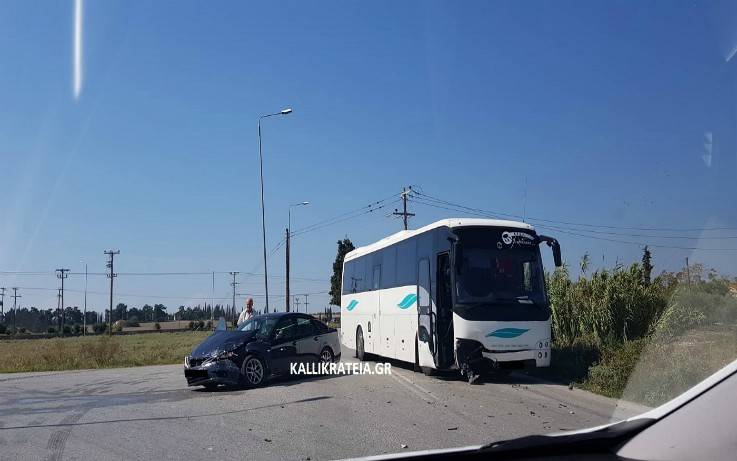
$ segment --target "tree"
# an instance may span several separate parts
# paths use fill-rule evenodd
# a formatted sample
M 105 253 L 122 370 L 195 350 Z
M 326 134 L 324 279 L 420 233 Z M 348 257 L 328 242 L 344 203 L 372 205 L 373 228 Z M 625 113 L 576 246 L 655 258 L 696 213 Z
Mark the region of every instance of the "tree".
M 334 305 L 340 306 L 341 296 L 341 288 L 343 265 L 344 258 L 347 253 L 355 249 L 355 247 L 351 241 L 347 238 L 337 241 L 338 248 L 336 257 L 333 266 L 333 274 L 331 277 L 331 287 L 329 293 L 331 297 L 330 303 Z
M 643 276 L 643 284 L 648 287 L 651 283 L 651 274 L 653 269 L 652 260 L 652 256 L 648 246 L 645 246 L 643 250 L 642 262 Z
M 167 308 L 162 304 L 155 304 L 153 310 L 153 319 L 156 323 L 159 319 L 167 317 L 166 316 L 166 310 Z

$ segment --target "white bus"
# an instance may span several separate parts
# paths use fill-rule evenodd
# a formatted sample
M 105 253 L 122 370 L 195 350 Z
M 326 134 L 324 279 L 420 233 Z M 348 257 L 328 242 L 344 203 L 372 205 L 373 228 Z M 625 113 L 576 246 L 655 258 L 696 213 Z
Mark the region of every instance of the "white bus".
M 413 363 L 428 375 L 443 369 L 458 369 L 470 378 L 488 367 L 506 369 L 526 367 L 546 367 L 550 365 L 551 314 L 545 288 L 544 275 L 539 245 L 544 242 L 552 248 L 555 265 L 561 266 L 560 246 L 555 239 L 537 234 L 531 225 L 519 222 L 485 219 L 452 218 L 439 221 L 416 230 L 401 231 L 375 243 L 349 252 L 344 259 L 341 304 L 341 341 L 344 346 L 355 350 L 360 361 L 370 354 Z

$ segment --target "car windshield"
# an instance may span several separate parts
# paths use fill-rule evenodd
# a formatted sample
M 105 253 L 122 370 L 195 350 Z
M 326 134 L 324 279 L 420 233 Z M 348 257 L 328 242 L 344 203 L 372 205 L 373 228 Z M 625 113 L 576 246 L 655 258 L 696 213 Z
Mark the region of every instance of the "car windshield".
M 505 303 L 511 302 L 545 304 L 545 300 L 542 264 L 536 239 L 532 234 L 513 230 L 475 229 L 462 229 L 458 231 L 461 239 L 456 247 L 456 276 L 455 280 L 456 294 L 456 303 L 462 304 L 477 303 L 482 304 Z
M 265 316 L 258 316 L 250 319 L 237 325 L 234 329 L 245 332 L 251 331 L 258 332 L 259 336 L 269 337 L 270 336 L 279 319 L 275 317 Z
M 0 18 L 0 459 L 345 459 L 486 444 L 521 437 L 576 431 L 633 418 L 677 398 L 737 359 L 737 0 L 360 0 L 267 1 L 247 0 L 2 0 Z

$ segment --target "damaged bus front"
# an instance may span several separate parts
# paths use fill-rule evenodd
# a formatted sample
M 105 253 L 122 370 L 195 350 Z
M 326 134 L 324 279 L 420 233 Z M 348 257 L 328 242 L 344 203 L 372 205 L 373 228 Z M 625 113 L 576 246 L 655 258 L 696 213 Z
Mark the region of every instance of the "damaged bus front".
M 346 255 L 343 265 L 341 327 L 341 341 L 345 347 L 355 348 L 357 357 L 362 360 L 369 354 L 407 361 L 429 374 L 439 369 L 458 369 L 472 380 L 485 370 L 517 368 L 527 366 L 544 367 L 550 365 L 551 327 L 549 302 L 546 294 L 542 261 L 539 246 L 544 243 L 552 248 L 555 265 L 561 265 L 560 247 L 555 239 L 538 235 L 530 224 L 511 221 L 466 218 L 441 220 L 417 230 L 400 232 L 373 244 L 358 248 Z
M 452 323 L 455 364 L 471 380 L 487 369 L 509 369 L 529 367 L 546 367 L 550 365 L 551 331 L 551 311 L 545 288 L 544 272 L 539 245 L 545 243 L 552 248 L 555 265 L 561 266 L 560 248 L 556 239 L 537 235 L 532 227 L 520 223 L 515 226 L 489 227 L 459 227 L 452 230 L 455 237 L 451 257 L 452 270 L 445 273 L 450 279 L 448 285 L 453 287 L 451 295 L 453 308 Z M 437 285 L 445 286 L 441 280 Z

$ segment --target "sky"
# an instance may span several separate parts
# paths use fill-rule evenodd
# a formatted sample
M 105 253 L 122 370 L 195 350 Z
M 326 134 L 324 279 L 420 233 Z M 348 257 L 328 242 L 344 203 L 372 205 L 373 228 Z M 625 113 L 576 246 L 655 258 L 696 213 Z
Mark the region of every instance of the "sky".
M 522 217 L 558 239 L 574 275 L 583 254 L 590 254 L 593 269 L 640 260 L 643 243 L 651 244 L 656 272 L 680 269 L 687 258 L 737 277 L 737 127 L 735 7 L 727 3 L 657 2 L 239 2 L 83 2 L 79 74 L 75 77 L 75 1 L 7 2 L 0 28 L 0 287 L 19 287 L 20 305 L 56 308 L 56 268 L 70 268 L 65 304 L 81 306 L 88 264 L 88 308 L 103 310 L 108 297 L 104 250 L 117 248 L 115 300 L 131 307 L 162 302 L 173 312 L 179 304 L 227 303 L 231 295 L 229 271 L 240 271 L 238 293 L 254 295 L 257 310 L 264 305 L 257 123 L 259 116 L 291 107 L 294 113 L 262 121 L 267 241 L 270 254 L 284 236 L 289 204 L 308 200 L 310 205 L 291 209 L 294 231 L 390 197 L 383 208 L 294 237 L 292 244 L 292 293 L 309 293 L 310 311 L 325 308 L 337 240 L 347 237 L 362 246 L 400 230 L 402 221 L 390 215 L 403 186 L 454 204 Z M 284 308 L 284 249 L 269 256 L 271 307 Z M 410 199 L 411 228 L 467 213 L 427 205 Z M 549 268 L 552 257 L 542 249 Z

